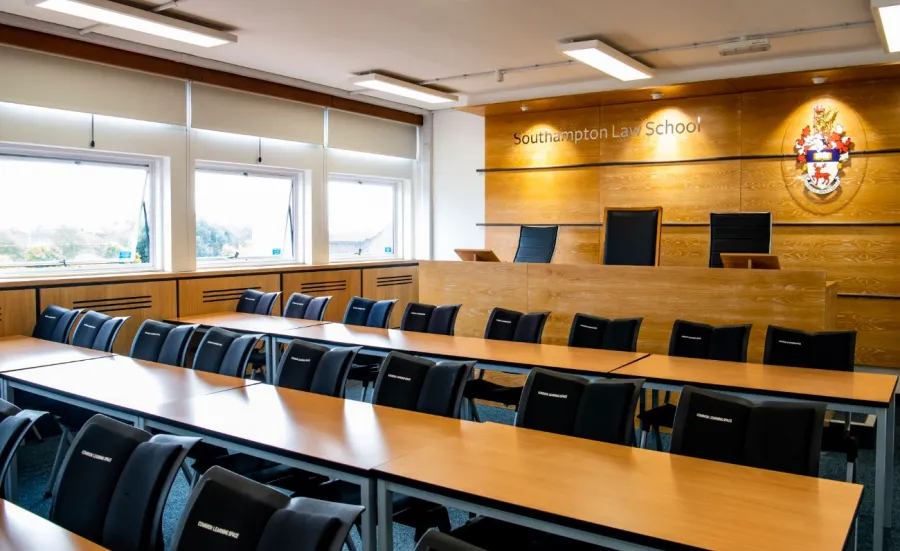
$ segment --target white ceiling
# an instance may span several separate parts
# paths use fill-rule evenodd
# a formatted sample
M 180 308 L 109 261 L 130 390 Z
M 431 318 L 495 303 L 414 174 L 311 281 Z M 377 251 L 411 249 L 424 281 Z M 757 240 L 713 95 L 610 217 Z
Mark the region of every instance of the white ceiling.
M 348 82 L 352 74 L 377 69 L 420 80 L 567 60 L 556 48 L 557 40 L 595 36 L 629 53 L 743 36 L 765 35 L 797 29 L 873 21 L 867 0 L 382 0 L 186 0 L 175 12 L 235 32 L 240 42 L 211 49 L 188 46 L 126 30 L 104 27 L 99 34 L 345 90 L 355 89 Z M 874 24 L 863 27 L 772 39 L 771 52 L 722 58 L 714 47 L 642 55 L 639 59 L 658 70 L 655 80 L 638 82 L 639 86 L 870 63 L 893 60 L 882 52 Z M 581 64 L 507 74 L 502 84 L 490 76 L 441 82 L 462 94 L 464 105 L 629 87 Z M 89 27 L 92 22 L 38 8 L 23 0 L 0 0 L 0 12 L 75 28 Z M 419 107 L 429 106 L 382 95 L 381 97 Z

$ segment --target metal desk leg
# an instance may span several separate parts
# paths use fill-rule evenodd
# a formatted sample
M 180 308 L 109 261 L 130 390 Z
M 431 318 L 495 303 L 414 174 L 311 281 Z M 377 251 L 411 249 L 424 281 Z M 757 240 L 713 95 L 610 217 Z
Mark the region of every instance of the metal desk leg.
M 379 480 L 377 483 L 377 504 L 378 526 L 378 547 L 379 551 L 393 551 L 393 519 L 392 494 L 384 481 Z
M 888 500 L 887 491 L 888 487 L 887 474 L 887 459 L 890 454 L 888 450 L 888 434 L 889 430 L 888 423 L 888 408 L 876 409 L 876 455 L 875 492 L 874 531 L 873 547 L 875 551 L 883 551 L 884 528 L 886 524 L 885 516 Z
M 376 483 L 374 479 L 367 479 L 365 483 L 361 484 L 361 503 L 365 508 L 362 514 L 361 535 L 363 551 L 376 551 L 377 540 L 376 537 L 376 512 L 377 508 L 376 499 Z
M 886 473 L 885 478 L 885 527 L 890 529 L 892 525 L 893 494 L 894 458 L 895 433 L 896 429 L 896 407 L 895 400 L 892 400 L 887 412 L 887 440 L 885 450 Z
M 274 371 L 277 361 L 275 360 L 276 348 L 275 338 L 272 336 L 265 336 L 266 358 L 266 373 L 265 380 L 267 384 L 273 384 L 274 380 L 275 380 Z
M 13 503 L 18 502 L 18 452 L 13 452 L 4 482 L 4 494 L 5 499 Z M 0 383 L 0 393 L 3 399 L 14 404 L 14 389 L 10 387 L 8 381 L 2 380 Z

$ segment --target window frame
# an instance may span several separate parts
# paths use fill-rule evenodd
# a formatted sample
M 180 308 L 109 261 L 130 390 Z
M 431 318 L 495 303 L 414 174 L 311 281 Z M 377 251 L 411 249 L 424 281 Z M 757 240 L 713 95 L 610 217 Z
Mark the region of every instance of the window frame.
M 62 267 L 52 264 L 31 267 L 18 263 L 7 268 L 0 268 L 0 278 L 7 276 L 32 276 L 39 278 L 62 276 L 161 272 L 165 263 L 163 258 L 168 250 L 167 239 L 163 217 L 164 211 L 164 184 L 167 180 L 165 171 L 166 161 L 163 157 L 133 153 L 124 153 L 73 148 L 13 143 L 0 141 L 0 157 L 8 157 L 71 163 L 87 163 L 101 165 L 114 165 L 145 168 L 147 172 L 147 183 L 150 187 L 150 199 L 146 215 L 150 245 L 150 256 L 152 263 L 123 263 L 119 265 L 95 262 L 74 262 Z
M 305 264 L 306 255 L 305 246 L 305 219 L 308 215 L 306 208 L 306 190 L 309 178 L 305 170 L 284 168 L 264 165 L 252 165 L 201 160 L 197 160 L 191 177 L 194 199 L 192 207 L 194 216 L 194 235 L 195 259 L 198 270 L 219 267 L 232 267 L 245 266 L 252 267 L 294 264 Z M 274 178 L 291 179 L 291 194 L 290 205 L 293 230 L 292 243 L 294 257 L 274 259 L 272 257 L 226 258 L 197 257 L 196 252 L 197 209 L 196 202 L 196 173 L 200 171 Z
M 326 212 L 330 213 L 330 184 L 335 181 L 346 183 L 359 183 L 371 185 L 379 185 L 393 188 L 394 218 L 393 246 L 391 254 L 383 254 L 375 256 L 364 256 L 352 254 L 334 257 L 331 252 L 330 219 L 327 224 L 327 232 L 328 238 L 326 242 L 329 263 L 336 263 L 352 261 L 374 261 L 397 260 L 404 258 L 404 226 L 406 202 L 406 183 L 403 179 L 372 176 L 368 176 L 338 173 L 329 173 L 326 182 Z

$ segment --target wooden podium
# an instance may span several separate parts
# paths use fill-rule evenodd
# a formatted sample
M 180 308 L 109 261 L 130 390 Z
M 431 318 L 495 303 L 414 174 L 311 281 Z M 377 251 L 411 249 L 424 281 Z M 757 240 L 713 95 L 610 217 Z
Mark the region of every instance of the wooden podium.
M 755 269 L 781 270 L 780 263 L 778 255 L 757 253 L 721 253 L 721 257 L 724 268 Z
M 500 262 L 500 260 L 492 250 L 486 249 L 455 249 L 455 252 L 462 261 L 473 262 Z

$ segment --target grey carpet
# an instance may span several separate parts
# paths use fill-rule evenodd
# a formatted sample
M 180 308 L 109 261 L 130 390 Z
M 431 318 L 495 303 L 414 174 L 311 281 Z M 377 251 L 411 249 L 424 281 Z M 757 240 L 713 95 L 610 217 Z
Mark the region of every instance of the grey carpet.
M 37 514 L 48 517 L 51 500 L 44 498 L 43 491 L 51 469 L 58 438 L 54 437 L 38 443 L 29 443 L 19 451 L 20 494 L 19 504 Z M 872 550 L 874 454 L 872 450 L 862 450 L 859 459 L 859 480 L 865 487 L 859 522 L 859 542 L 861 550 Z M 164 532 L 167 546 L 170 541 L 178 519 L 185 505 L 189 492 L 189 485 L 180 473 L 168 498 L 164 519 Z M 900 505 L 897 494 L 900 490 L 900 453 L 895 457 L 894 482 L 895 491 L 894 502 L 893 528 L 885 534 L 885 550 L 900 551 Z M 846 465 L 843 456 L 824 453 L 820 465 L 820 477 L 843 481 Z M 394 524 L 395 551 L 410 551 L 414 549 L 413 532 L 411 528 Z M 510 424 L 514 422 L 514 413 L 508 410 L 482 406 L 478 406 L 482 420 Z M 451 510 L 452 525 L 458 526 L 465 522 L 467 515 L 461 511 Z M 360 389 L 355 387 L 348 390 L 349 397 L 359 399 Z M 361 549 L 358 534 L 354 531 L 357 549 Z M 655 446 L 651 438 L 648 447 Z M 663 446 L 667 446 L 665 434 Z

